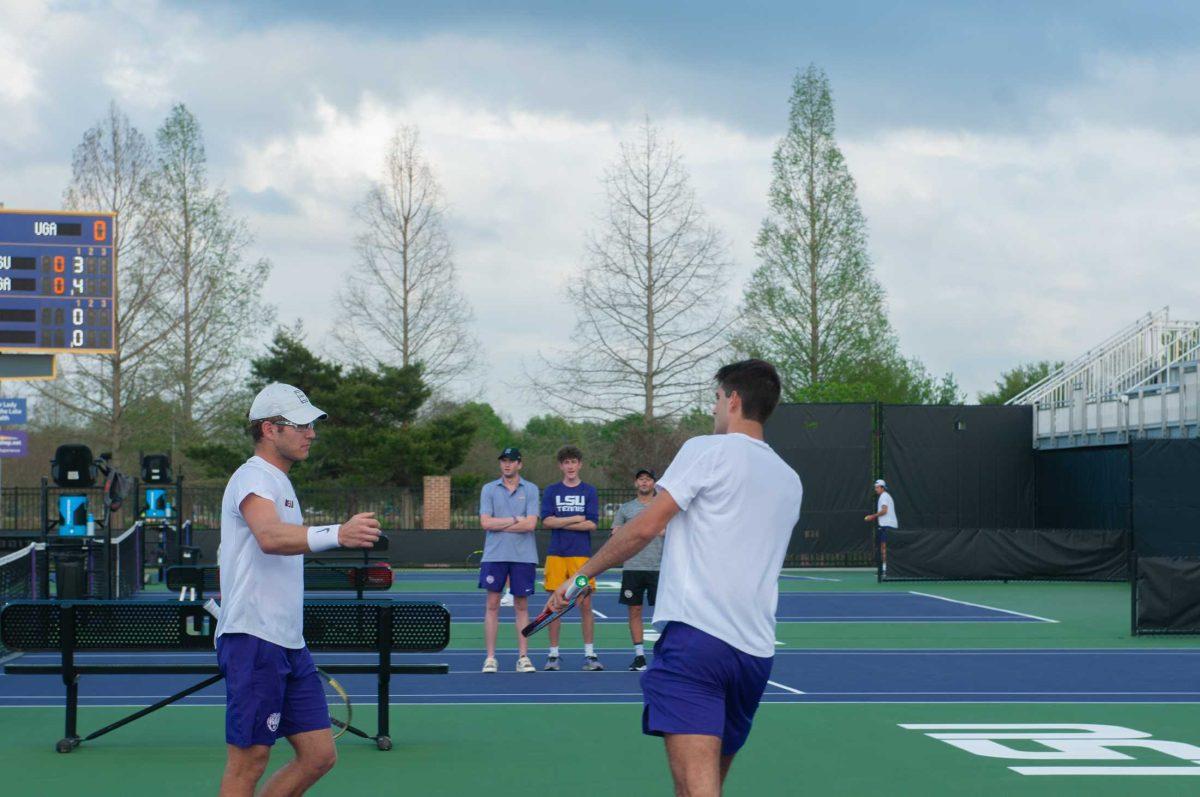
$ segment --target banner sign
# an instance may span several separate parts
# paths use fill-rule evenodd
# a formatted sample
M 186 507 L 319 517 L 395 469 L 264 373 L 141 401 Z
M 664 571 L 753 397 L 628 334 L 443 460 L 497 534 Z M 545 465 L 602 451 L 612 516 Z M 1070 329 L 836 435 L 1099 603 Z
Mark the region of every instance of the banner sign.
M 26 456 L 28 451 L 28 433 L 23 431 L 0 431 L 0 458 L 18 458 Z
M 25 424 L 27 421 L 27 400 L 24 398 L 0 398 L 0 425 L 14 425 Z

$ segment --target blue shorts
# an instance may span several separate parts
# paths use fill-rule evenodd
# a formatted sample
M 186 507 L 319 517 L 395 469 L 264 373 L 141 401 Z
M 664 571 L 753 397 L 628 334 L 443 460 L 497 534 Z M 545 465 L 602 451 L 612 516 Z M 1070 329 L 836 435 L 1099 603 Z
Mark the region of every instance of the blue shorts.
M 736 649 L 718 638 L 683 623 L 669 622 L 654 647 L 654 659 L 641 677 L 641 686 L 644 694 L 643 731 L 646 735 L 693 734 L 716 736 L 722 739 L 722 755 L 733 755 L 744 745 L 771 671 L 773 657 L 756 657 Z
M 304 732 L 330 728 L 331 724 L 323 684 L 307 648 L 288 649 L 248 634 L 223 634 L 217 638 L 217 654 L 220 671 L 225 677 L 227 694 L 226 743 L 242 748 L 254 745 L 273 745 L 279 737 L 287 737 Z
M 510 562 L 483 562 L 481 565 L 478 586 L 491 592 L 502 592 L 506 581 L 509 581 L 509 589 L 514 596 L 521 597 L 532 595 L 535 591 L 536 565 L 532 563 Z

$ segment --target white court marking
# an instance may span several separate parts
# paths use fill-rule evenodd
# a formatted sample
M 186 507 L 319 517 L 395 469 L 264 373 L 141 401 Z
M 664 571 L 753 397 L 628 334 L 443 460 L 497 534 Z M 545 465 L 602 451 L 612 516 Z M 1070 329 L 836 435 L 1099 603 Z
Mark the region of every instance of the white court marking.
M 931 598 L 948 602 L 980 608 L 1011 615 L 1015 615 L 1049 623 L 1059 623 L 1058 620 L 1015 611 L 978 603 L 974 603 L 923 592 L 913 591 L 909 591 L 910 594 Z

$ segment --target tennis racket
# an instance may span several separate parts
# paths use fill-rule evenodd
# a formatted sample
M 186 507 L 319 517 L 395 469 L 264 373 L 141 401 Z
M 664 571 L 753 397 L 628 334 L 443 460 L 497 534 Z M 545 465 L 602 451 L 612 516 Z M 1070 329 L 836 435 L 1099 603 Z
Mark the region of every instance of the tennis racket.
M 579 600 L 590 594 L 593 590 L 587 576 L 577 575 L 567 591 L 566 596 L 568 602 L 566 606 L 556 612 L 546 609 L 521 630 L 522 635 L 527 638 L 536 633 L 574 608 Z
M 352 715 L 352 705 L 348 693 L 338 681 L 319 667 L 317 671 L 325 686 L 325 692 L 331 724 L 331 729 L 334 740 L 338 739 L 351 727 Z

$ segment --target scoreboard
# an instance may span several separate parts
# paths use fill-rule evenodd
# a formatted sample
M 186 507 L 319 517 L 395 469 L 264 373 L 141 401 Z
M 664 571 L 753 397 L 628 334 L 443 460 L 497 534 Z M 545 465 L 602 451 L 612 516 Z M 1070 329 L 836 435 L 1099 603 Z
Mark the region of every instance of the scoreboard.
M 115 351 L 116 262 L 113 242 L 116 230 L 116 214 L 0 210 L 0 352 L 109 354 Z

